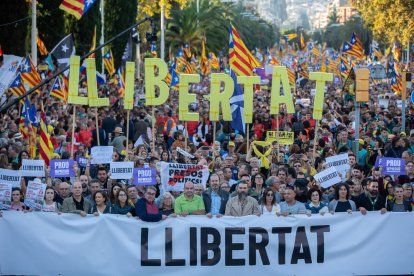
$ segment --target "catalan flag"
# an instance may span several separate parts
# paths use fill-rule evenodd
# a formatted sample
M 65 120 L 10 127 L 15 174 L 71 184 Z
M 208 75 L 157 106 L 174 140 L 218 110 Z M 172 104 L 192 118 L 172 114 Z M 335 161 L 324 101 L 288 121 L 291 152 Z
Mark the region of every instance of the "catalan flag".
M 364 57 L 364 53 L 360 51 L 361 50 L 355 47 L 354 49 L 354 46 L 348 42 L 344 42 L 342 50 L 342 53 L 346 55 L 352 56 L 357 58 L 361 58 Z
M 213 52 L 210 52 L 209 55 L 209 65 L 210 65 L 212 69 L 219 69 L 220 65 L 218 60 L 216 56 Z
M 66 102 L 66 96 L 65 91 L 62 87 L 62 83 L 59 77 L 56 77 L 56 78 L 50 92 L 50 96 L 53 96 L 59 99 L 64 102 Z
M 114 61 L 112 53 L 110 49 L 108 49 L 108 50 L 104 55 L 103 59 L 105 67 L 110 76 L 113 76 L 115 73 Z
M 122 67 L 121 67 L 117 70 L 116 75 L 117 84 L 118 96 L 123 99 L 125 90 L 125 85 L 122 72 Z
M 96 46 L 96 26 L 95 24 L 94 31 L 94 32 L 92 40 L 91 47 L 89 52 L 90 52 L 94 50 L 95 50 Z M 94 53 L 88 56 L 90 57 L 87 58 L 95 58 L 96 54 L 97 53 Z
M 171 65 L 169 73 L 164 81 L 171 87 L 175 86 L 179 84 L 179 79 L 178 75 L 176 71 L 176 63 L 173 61 L 172 65 Z
M 22 133 L 24 141 L 25 139 L 26 141 L 29 137 L 28 126 L 30 123 L 29 115 L 30 109 L 30 103 L 28 99 L 28 97 L 26 97 L 22 110 L 19 126 L 19 132 Z
M 398 43 L 394 42 L 393 46 L 392 51 L 394 58 L 398 61 L 400 61 L 401 53 L 401 47 Z
M 151 53 L 152 57 L 155 57 L 153 58 L 157 57 L 157 48 L 155 43 L 153 42 L 151 45 Z
M 41 56 L 47 56 L 48 54 L 48 50 L 47 50 L 45 45 L 41 39 L 40 38 L 38 34 L 36 40 L 39 52 Z
M 364 49 L 361 41 L 355 33 L 356 32 L 353 32 L 350 42 L 354 49 L 362 53 L 362 54 L 364 53 Z
M 301 47 L 303 50 L 306 46 L 304 36 L 302 31 L 300 39 Z
M 183 50 L 187 58 L 191 58 L 192 56 L 192 55 L 190 47 L 188 43 L 185 43 L 183 47 Z
M 31 88 L 35 86 L 41 82 L 41 79 L 35 67 L 32 62 L 31 58 L 28 55 L 23 61 L 21 65 L 21 76 L 23 81 Z
M 201 66 L 201 70 L 203 75 L 207 75 L 207 74 L 209 70 L 208 64 L 208 60 L 206 56 L 205 45 L 205 41 L 203 38 L 202 43 L 201 58 L 200 62 Z
M 238 76 L 253 76 L 253 68 L 259 68 L 260 64 L 252 55 L 247 48 L 236 30 L 232 24 L 230 27 L 229 50 L 230 66 Z
M 351 69 L 351 65 L 349 63 L 345 58 L 341 56 L 340 63 L 340 68 L 341 76 L 344 80 L 349 74 Z
M 18 97 L 19 97 L 25 93 L 26 91 L 26 90 L 21 80 L 21 73 L 19 72 L 16 77 L 10 85 L 8 90 L 12 93 Z
M 287 67 L 288 75 L 289 82 L 292 86 L 293 85 L 296 83 L 296 75 L 295 73 L 291 68 Z
M 59 8 L 72 15 L 79 20 L 88 10 L 96 1 L 97 0 L 63 0 Z
M 51 152 L 53 148 L 48 131 L 47 132 L 47 127 L 45 114 L 42 107 L 40 124 L 40 128 L 39 149 L 39 155 L 40 159 L 44 160 L 45 163 L 48 167 L 50 160 L 51 156 Z
M 288 42 L 289 41 L 297 37 L 297 34 L 295 33 L 291 33 L 293 34 L 287 34 L 283 36 L 284 40 Z

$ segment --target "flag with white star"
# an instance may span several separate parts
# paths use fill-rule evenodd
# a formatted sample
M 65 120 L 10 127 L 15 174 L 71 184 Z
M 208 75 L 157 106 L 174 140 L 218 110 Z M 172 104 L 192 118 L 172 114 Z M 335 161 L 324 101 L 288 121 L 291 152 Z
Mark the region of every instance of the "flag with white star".
M 21 73 L 18 73 L 16 77 L 13 81 L 9 87 L 9 91 L 18 97 L 19 97 L 25 93 L 26 93 L 26 90 L 21 80 Z
M 59 65 L 63 67 L 67 65 L 69 65 L 71 56 L 76 54 L 76 50 L 75 50 L 73 38 L 72 34 L 69 34 L 60 41 L 53 49 L 50 53 L 57 61 Z

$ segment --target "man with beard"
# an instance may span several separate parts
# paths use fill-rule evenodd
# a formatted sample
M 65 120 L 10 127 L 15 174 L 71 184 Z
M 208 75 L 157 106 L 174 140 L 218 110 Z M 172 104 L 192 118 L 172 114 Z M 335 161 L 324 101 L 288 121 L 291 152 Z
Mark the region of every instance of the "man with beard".
M 369 211 L 376 211 L 380 210 L 382 214 L 386 213 L 387 209 L 385 207 L 386 202 L 384 197 L 379 194 L 378 181 L 373 179 L 368 182 L 367 186 L 367 190 L 366 192 L 361 194 L 357 199 L 356 197 L 356 203 L 357 207 L 362 214 L 364 215 Z
M 205 206 L 202 197 L 198 195 L 194 194 L 194 185 L 191 181 L 187 181 L 184 185 L 184 190 L 183 194 L 178 197 L 175 201 L 175 205 L 174 210 L 177 215 L 185 216 L 190 215 L 205 215 Z
M 248 196 L 248 184 L 244 181 L 240 181 L 237 185 L 236 192 L 237 190 L 237 196 L 233 197 L 229 199 L 226 205 L 225 214 L 227 216 L 240 216 L 255 215 L 260 216 L 261 212 L 257 200 L 250 196 Z

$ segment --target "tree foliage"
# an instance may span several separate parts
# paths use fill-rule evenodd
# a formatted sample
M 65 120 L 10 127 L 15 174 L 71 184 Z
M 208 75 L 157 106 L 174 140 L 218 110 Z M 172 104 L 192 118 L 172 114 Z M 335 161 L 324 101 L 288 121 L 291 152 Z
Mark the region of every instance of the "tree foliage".
M 60 1 L 50 0 L 37 0 L 37 25 L 38 33 L 40 37 L 45 44 L 46 47 L 50 52 L 56 44 L 66 35 L 64 31 L 64 20 L 62 20 L 64 15 L 63 11 L 59 9 Z
M 27 20 L 18 22 L 18 23 L 0 27 L 0 44 L 5 55 L 6 54 L 13 54 L 23 56 L 26 54 L 26 48 L 25 41 L 28 29 L 28 22 L 31 20 Z M 6 1 L 0 1 L 0 24 L 12 22 L 24 18 L 28 16 L 28 7 L 25 0 L 15 0 L 11 1 L 10 0 Z
M 352 0 L 353 5 L 355 6 L 362 15 L 366 24 L 371 28 L 377 40 L 385 42 L 391 43 L 397 40 L 406 45 L 409 40 L 413 39 L 414 29 L 414 0 L 396 0 L 392 1 L 380 0 Z
M 178 5 L 180 9 L 184 8 L 189 1 L 190 0 L 162 0 L 158 1 L 150 0 L 139 0 L 138 3 L 139 7 L 139 11 L 143 11 L 141 12 L 150 16 L 152 16 L 157 13 L 160 13 L 161 11 L 162 6 L 164 5 L 165 17 L 168 18 L 170 17 L 170 13 L 173 7 L 177 5 Z

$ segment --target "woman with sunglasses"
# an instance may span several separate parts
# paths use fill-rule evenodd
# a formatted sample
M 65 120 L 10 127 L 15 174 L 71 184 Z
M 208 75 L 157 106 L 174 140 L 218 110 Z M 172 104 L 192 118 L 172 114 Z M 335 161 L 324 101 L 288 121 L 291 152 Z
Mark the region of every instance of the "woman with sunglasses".
M 260 208 L 263 215 L 279 215 L 280 213 L 280 206 L 277 202 L 276 204 L 276 199 L 275 194 L 271 188 L 266 188 L 264 191 L 262 201 Z

